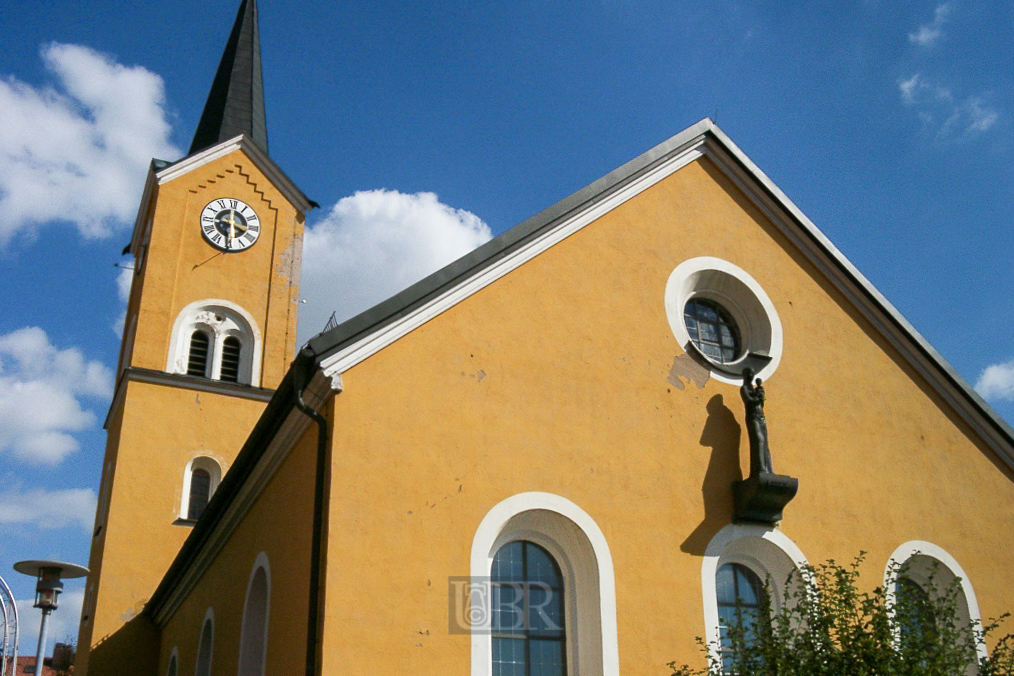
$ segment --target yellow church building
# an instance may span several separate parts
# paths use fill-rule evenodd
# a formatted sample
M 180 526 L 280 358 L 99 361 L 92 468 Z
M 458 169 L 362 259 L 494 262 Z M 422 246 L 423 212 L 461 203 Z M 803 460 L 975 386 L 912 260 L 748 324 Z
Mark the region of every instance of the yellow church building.
M 932 567 L 961 584 L 961 612 L 971 621 L 1014 609 L 1009 570 L 1014 556 L 1014 434 L 872 285 L 712 121 L 703 120 L 399 294 L 295 348 L 303 216 L 314 205 L 268 156 L 255 0 L 243 0 L 190 152 L 178 162 L 152 162 L 129 249 L 136 265 L 113 402 L 79 640 L 79 674 L 103 675 L 428 674 L 482 676 L 607 676 L 668 673 L 666 662 L 699 662 L 695 636 L 717 640 L 722 620 L 721 579 L 747 585 L 770 578 L 776 608 L 788 573 L 810 562 L 851 559 L 864 549 L 863 579 L 894 584 L 898 563 L 909 582 L 923 585 Z M 503 622 L 520 608 L 529 614 L 520 624 Z

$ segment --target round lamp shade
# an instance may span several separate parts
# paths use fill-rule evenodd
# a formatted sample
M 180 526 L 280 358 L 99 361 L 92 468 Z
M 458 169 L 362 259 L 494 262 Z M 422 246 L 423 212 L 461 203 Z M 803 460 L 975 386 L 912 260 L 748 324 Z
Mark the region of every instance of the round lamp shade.
M 59 577 L 62 579 L 70 579 L 83 577 L 87 575 L 89 571 L 85 567 L 74 564 L 57 561 L 45 560 L 28 560 L 15 563 L 13 567 L 15 571 L 28 575 L 38 577 L 40 573 L 43 569 L 59 569 Z

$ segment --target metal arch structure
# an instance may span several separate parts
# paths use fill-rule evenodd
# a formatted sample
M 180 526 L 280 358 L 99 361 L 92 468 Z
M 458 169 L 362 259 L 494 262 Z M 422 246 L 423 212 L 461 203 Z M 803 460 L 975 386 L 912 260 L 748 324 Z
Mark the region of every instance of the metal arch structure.
M 18 627 L 18 615 L 16 602 L 7 583 L 0 576 L 0 622 L 2 622 L 2 633 L 0 633 L 0 676 L 15 676 L 17 665 Z

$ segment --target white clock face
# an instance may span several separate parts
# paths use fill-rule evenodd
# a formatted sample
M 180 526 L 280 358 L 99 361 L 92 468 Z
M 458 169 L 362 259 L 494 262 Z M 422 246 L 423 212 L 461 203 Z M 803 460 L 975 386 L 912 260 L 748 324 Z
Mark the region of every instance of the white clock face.
M 206 240 L 213 246 L 224 251 L 241 251 L 249 248 L 256 242 L 260 231 L 260 221 L 253 208 L 242 201 L 230 198 L 221 198 L 211 202 L 201 212 L 200 223 L 202 232 Z

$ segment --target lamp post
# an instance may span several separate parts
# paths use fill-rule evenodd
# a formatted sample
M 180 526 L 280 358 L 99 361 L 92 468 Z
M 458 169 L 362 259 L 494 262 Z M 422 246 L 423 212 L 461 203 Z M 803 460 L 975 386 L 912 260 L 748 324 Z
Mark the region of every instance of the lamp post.
M 63 584 L 61 578 L 68 579 L 83 577 L 89 573 L 88 569 L 78 565 L 56 561 L 38 560 L 26 560 L 14 564 L 13 569 L 18 572 L 36 577 L 37 581 L 34 607 L 42 609 L 42 617 L 36 656 L 35 671 L 36 676 L 42 676 L 42 668 L 47 639 L 47 623 L 49 615 L 58 607 L 58 595 L 63 591 Z

